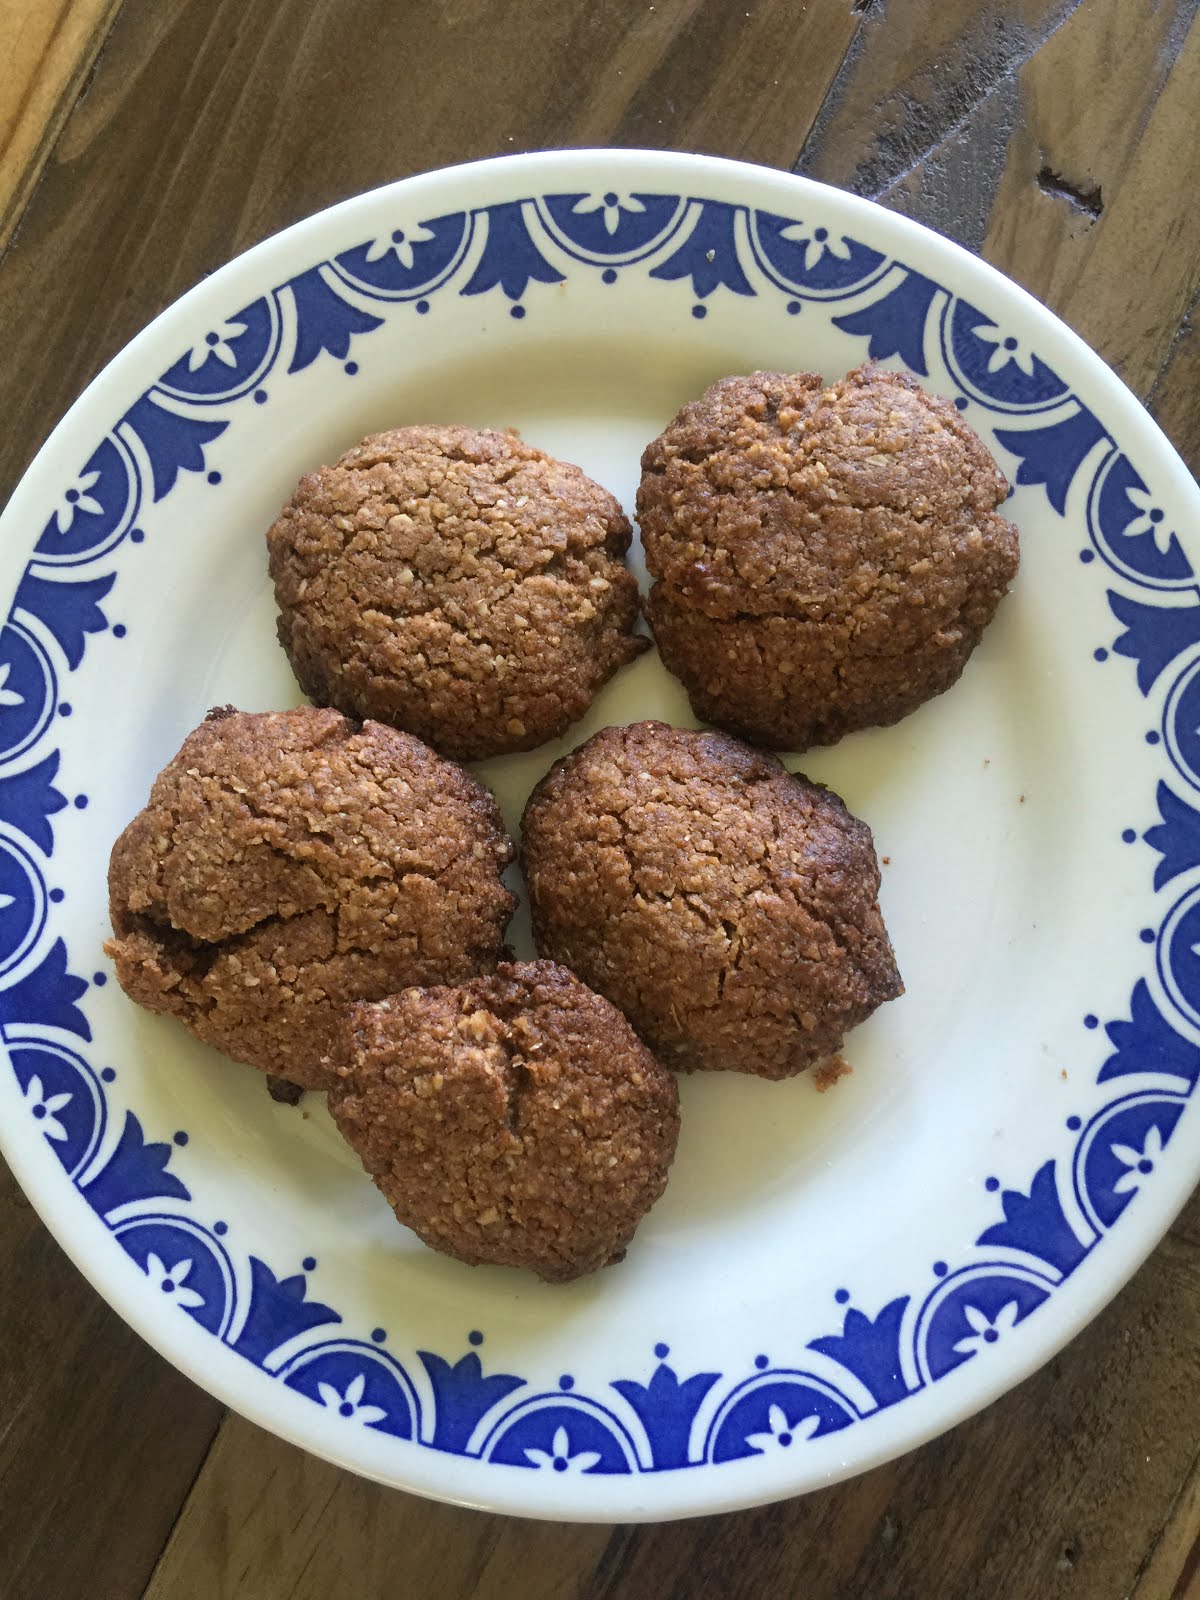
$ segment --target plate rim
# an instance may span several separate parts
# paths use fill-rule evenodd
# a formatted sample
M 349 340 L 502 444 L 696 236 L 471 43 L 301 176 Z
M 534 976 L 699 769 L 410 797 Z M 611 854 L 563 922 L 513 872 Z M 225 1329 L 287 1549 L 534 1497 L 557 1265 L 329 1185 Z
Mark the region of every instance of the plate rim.
M 103 1298 L 170 1363 L 234 1409 L 277 1435 L 366 1477 L 454 1503 L 549 1520 L 664 1520 L 761 1504 L 865 1471 L 922 1443 L 976 1413 L 1046 1362 L 1103 1309 L 1160 1241 L 1200 1177 L 1200 1125 L 1194 1113 L 1173 1136 L 1173 1158 L 1137 1209 L 1137 1221 L 1106 1234 L 1104 1252 L 1094 1252 L 1046 1304 L 1013 1355 L 987 1365 L 968 1363 L 924 1389 L 920 1408 L 896 1407 L 860 1420 L 852 1431 L 856 1442 L 870 1435 L 873 1449 L 847 1452 L 836 1434 L 806 1445 L 806 1466 L 821 1457 L 824 1465 L 798 1488 L 763 1458 L 721 1463 L 721 1472 L 636 1473 L 629 1480 L 592 1478 L 583 1497 L 558 1480 L 553 1497 L 530 1495 L 539 1475 L 519 1473 L 513 1481 L 490 1465 L 422 1447 L 415 1441 L 398 1453 L 395 1439 L 379 1436 L 390 1459 L 379 1469 L 339 1448 L 346 1431 L 325 1427 L 318 1407 L 258 1371 L 189 1318 L 150 1315 L 145 1275 L 122 1251 L 41 1143 L 24 1142 L 11 1118 L 0 1118 L 0 1146 L 43 1222 Z M 259 286 L 276 267 L 295 267 L 294 247 L 302 238 L 314 261 L 343 241 L 345 219 L 391 200 L 469 182 L 485 192 L 499 175 L 538 194 L 563 171 L 605 168 L 676 186 L 679 193 L 714 180 L 774 188 L 784 199 L 816 193 L 827 213 L 868 218 L 871 241 L 903 260 L 935 251 L 940 282 L 968 294 L 972 280 L 987 284 L 992 309 L 1006 300 L 1054 340 L 1056 369 L 1072 389 L 1081 386 L 1107 427 L 1116 418 L 1123 448 L 1133 441 L 1200 517 L 1200 492 L 1174 448 L 1122 379 L 1072 329 L 1006 275 L 927 227 L 869 201 L 797 174 L 722 158 L 679 152 L 595 149 L 526 152 L 444 167 L 376 187 L 303 218 L 238 255 L 169 304 L 112 358 L 81 393 L 33 457 L 0 519 L 0 586 L 10 597 L 29 557 L 28 539 L 20 554 L 12 530 L 61 446 L 95 411 L 110 426 L 110 398 L 139 393 L 159 378 L 163 331 L 208 307 L 227 312 L 243 280 Z M 415 1464 L 412 1474 L 394 1470 L 397 1456 Z M 919 1413 L 921 1427 L 898 1423 Z

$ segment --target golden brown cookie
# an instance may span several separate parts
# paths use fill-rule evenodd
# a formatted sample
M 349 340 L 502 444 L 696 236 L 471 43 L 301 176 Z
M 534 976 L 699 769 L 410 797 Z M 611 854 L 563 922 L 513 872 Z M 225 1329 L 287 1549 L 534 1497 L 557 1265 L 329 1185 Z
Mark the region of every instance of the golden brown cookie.
M 877 900 L 880 875 L 870 832 L 831 791 L 786 771 L 776 758 L 722 734 L 643 723 L 603 730 L 555 766 L 534 791 L 524 813 L 522 857 L 529 888 L 535 942 L 540 954 L 565 964 L 614 1003 L 664 1063 L 686 1069 L 726 1070 L 784 1079 L 837 1054 L 845 1033 L 903 990 Z
M 793 750 L 834 742 L 852 729 L 893 723 L 955 682 L 1018 569 L 1017 529 L 996 512 L 1009 487 L 982 443 L 952 404 L 923 390 L 912 378 L 868 364 L 827 389 L 815 374 L 760 373 L 723 379 L 681 412 L 643 454 L 638 513 L 648 568 L 656 580 L 645 609 L 664 663 L 684 683 L 697 715 L 756 742 Z
M 632 533 L 616 499 L 572 465 L 558 462 L 510 433 L 428 426 L 401 428 L 366 439 L 332 464 L 307 475 L 266 536 L 279 613 L 278 634 L 303 689 L 315 702 L 406 729 L 458 760 L 531 749 L 558 735 L 585 713 L 602 684 L 649 643 L 632 632 L 639 613 L 636 583 L 623 561 Z
M 642 1217 L 663 1191 L 679 1134 L 677 1083 L 640 1042 L 619 1012 L 563 968 L 545 961 L 500 966 L 494 975 L 456 987 L 414 988 L 376 1004 L 355 1004 L 346 1015 L 338 1060 L 339 1078 L 328 1099 L 335 1120 L 402 1222 L 427 1244 L 468 1263 L 527 1267 L 551 1283 L 565 1281 L 620 1259 Z
M 470 775 L 407 734 L 370 722 L 360 728 L 334 711 L 306 708 L 278 713 L 244 714 L 229 709 L 211 713 L 156 778 L 147 805 L 118 838 L 109 865 L 110 912 L 115 936 L 105 945 L 124 991 L 147 1009 L 176 1016 L 194 1035 L 237 1059 L 305 1088 L 325 1088 L 333 1076 L 328 1061 L 337 1010 L 352 1000 L 377 998 L 415 982 L 457 981 L 491 969 L 502 952 L 503 931 L 516 903 L 499 876 L 514 853 L 492 795 Z

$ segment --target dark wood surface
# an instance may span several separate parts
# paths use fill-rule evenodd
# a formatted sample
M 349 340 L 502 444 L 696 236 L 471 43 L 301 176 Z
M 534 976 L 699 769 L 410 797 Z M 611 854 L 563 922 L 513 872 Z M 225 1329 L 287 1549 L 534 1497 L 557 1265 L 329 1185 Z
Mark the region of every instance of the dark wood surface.
M 808 172 L 916 216 L 978 250 L 1047 301 L 1119 369 L 1194 468 L 1200 459 L 1200 205 L 1198 0 L 378 0 L 5 0 L 0 26 L 0 495 L 6 496 L 56 419 L 92 376 L 156 312 L 225 259 L 283 225 L 349 193 L 443 163 L 537 147 L 607 143 L 705 150 Z M 1195 1200 L 1117 1301 L 1055 1361 L 981 1416 L 902 1460 L 834 1489 L 760 1511 L 650 1528 L 548 1526 L 458 1511 L 371 1486 L 280 1443 L 222 1409 L 151 1353 L 83 1283 L 4 1172 L 0 1182 L 0 1591 L 3 1600 L 379 1597 L 800 1597 L 804 1600 L 1200 1600 L 1200 1202 Z

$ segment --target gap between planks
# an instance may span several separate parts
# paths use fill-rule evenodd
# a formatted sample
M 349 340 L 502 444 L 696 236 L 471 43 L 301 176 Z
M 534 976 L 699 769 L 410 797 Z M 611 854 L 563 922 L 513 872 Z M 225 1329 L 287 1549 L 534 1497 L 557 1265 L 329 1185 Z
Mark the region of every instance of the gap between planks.
M 116 19 L 122 0 L 59 0 L 53 5 L 43 0 L 0 0 L 0 35 L 9 54 L 0 83 L 0 257 L 8 245 L 29 202 L 49 155 Z

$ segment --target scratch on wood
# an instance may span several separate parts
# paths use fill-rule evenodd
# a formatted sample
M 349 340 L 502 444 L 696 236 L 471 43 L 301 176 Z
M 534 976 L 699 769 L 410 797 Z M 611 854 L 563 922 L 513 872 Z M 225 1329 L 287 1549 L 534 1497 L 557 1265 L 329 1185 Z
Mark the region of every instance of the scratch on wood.
M 601 1600 L 608 1596 L 615 1596 L 623 1584 L 623 1577 L 632 1548 L 637 1538 L 637 1530 L 631 1525 L 616 1525 L 607 1541 L 591 1576 L 591 1582 L 588 1590 L 589 1600 Z
M 0 1430 L 0 1446 L 2 1444 L 27 1408 L 31 1398 L 28 1392 L 21 1397 L 13 1411 L 9 1414 Z
M 1098 220 L 1103 211 L 1103 199 L 1100 184 L 1084 181 L 1074 182 L 1055 170 L 1048 162 L 1043 162 L 1036 179 L 1039 189 L 1049 197 L 1066 203 L 1073 208 L 1090 216 L 1093 221 Z
M 1147 409 L 1152 411 L 1161 387 L 1175 358 L 1184 344 L 1196 335 L 1196 314 L 1200 307 L 1200 287 L 1192 297 L 1173 337 L 1153 382 L 1143 398 L 1143 403 Z
M 1150 1540 L 1127 1589 L 1128 1600 L 1137 1600 L 1137 1593 L 1143 1578 L 1151 1567 L 1166 1533 L 1184 1500 L 1189 1485 L 1200 1465 L 1200 1452 L 1196 1453 L 1180 1480 L 1179 1485 L 1159 1526 Z M 1187 1589 L 1200 1568 L 1200 1534 L 1191 1545 L 1182 1565 L 1178 1580 L 1172 1592 L 1171 1600 L 1187 1600 Z
M 971 250 L 982 250 L 994 201 L 1004 168 L 1004 159 L 1019 112 L 1019 89 L 1015 78 L 1004 80 L 956 135 L 937 148 L 905 181 L 887 191 L 885 203 L 952 237 Z
M 908 84 L 898 85 L 876 114 L 879 123 L 870 149 L 859 161 L 846 186 L 877 201 L 958 136 L 991 97 L 1014 83 L 1022 67 L 1068 22 L 1085 0 L 1054 0 L 1036 31 L 1016 19 L 997 19 L 994 27 L 972 26 L 957 38 L 951 57 L 933 64 Z M 792 170 L 803 171 L 818 155 L 846 89 L 870 49 L 883 37 L 889 21 L 883 8 L 871 8 L 855 37 Z
M 148 1584 L 142 1592 L 143 1598 L 150 1593 L 153 1588 L 156 1575 L 166 1559 L 167 1552 L 179 1528 L 180 1520 L 187 1505 L 214 1450 L 225 1419 L 224 1412 L 213 1425 L 207 1444 L 199 1456 L 193 1473 L 178 1501 L 178 1510 L 170 1528 L 167 1532 L 151 1569 Z
M 41 178 L 52 148 L 114 25 L 121 0 L 82 0 L 60 7 L 52 29 L 42 41 L 40 58 L 27 82 L 21 83 L 22 67 L 15 82 L 2 81 L 7 103 L 0 110 L 0 137 L 0 261 L 8 250 Z M 27 6 L 31 18 L 36 14 L 35 6 Z M 41 128 L 29 126 L 31 116 Z
M 1068 1538 L 1061 1547 L 1059 1556 L 1055 1563 L 1056 1570 L 1062 1572 L 1073 1570 L 1079 1560 L 1080 1548 L 1077 1541 Z
M 1164 76 L 1176 62 L 1182 50 L 1187 34 L 1196 20 L 1200 5 L 1200 0 L 1177 0 L 1177 8 L 1169 23 L 1160 48 L 1159 63 Z
M 1193 1584 L 1200 1570 L 1200 1535 L 1198 1535 L 1185 1559 L 1174 1593 L 1181 1600 L 1185 1600 L 1190 1590 L 1194 1594 Z

